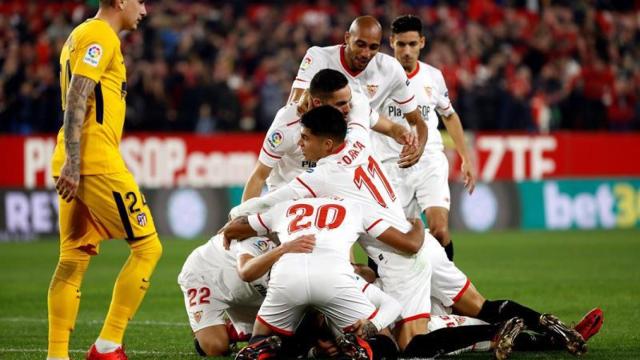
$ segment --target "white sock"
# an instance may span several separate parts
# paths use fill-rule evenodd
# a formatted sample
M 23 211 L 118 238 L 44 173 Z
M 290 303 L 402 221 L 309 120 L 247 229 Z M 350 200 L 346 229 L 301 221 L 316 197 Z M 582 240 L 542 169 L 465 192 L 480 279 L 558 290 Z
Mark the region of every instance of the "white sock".
M 99 353 L 107 353 L 115 351 L 118 348 L 122 345 L 111 341 L 98 338 L 95 343 L 96 349 Z

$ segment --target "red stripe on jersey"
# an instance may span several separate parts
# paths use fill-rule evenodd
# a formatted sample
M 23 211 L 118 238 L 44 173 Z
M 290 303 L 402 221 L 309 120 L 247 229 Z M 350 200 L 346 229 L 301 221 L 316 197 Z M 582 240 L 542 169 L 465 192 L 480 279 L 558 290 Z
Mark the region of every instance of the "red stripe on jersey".
M 340 47 L 340 60 L 341 64 L 345 70 L 346 71 L 353 77 L 354 77 L 358 76 L 361 72 L 362 71 L 355 72 L 350 69 L 346 61 L 345 54 L 345 47 L 344 45 Z
M 420 314 L 405 318 L 400 320 L 396 322 L 396 326 L 412 321 L 423 318 L 430 318 L 430 314 L 428 313 L 422 313 L 424 314 Z
M 295 81 L 307 82 L 309 81 L 299 78 L 295 78 Z
M 382 218 L 377 220 L 367 228 L 366 231 L 368 231 L 374 227 L 383 220 Z
M 291 126 L 301 121 L 299 120 L 301 119 L 298 119 L 296 120 L 286 124 L 286 126 Z
M 441 110 L 444 111 L 450 108 L 451 106 L 450 102 L 449 105 L 445 108 Z
M 467 277 L 467 280 L 465 284 L 461 290 L 459 292 L 452 300 L 454 304 L 461 298 L 466 291 L 470 285 L 470 281 Z
M 408 100 L 404 101 L 401 102 L 394 99 L 393 101 L 394 101 L 400 105 L 407 103 L 414 99 L 415 95 L 411 97 Z
M 273 158 L 278 160 L 282 158 L 283 157 L 279 156 L 269 153 L 263 145 L 262 151 L 263 150 L 264 153 Z
M 292 331 L 288 331 L 277 327 L 266 322 L 263 318 L 258 315 L 257 317 L 256 315 L 256 320 L 257 320 L 269 328 L 273 331 L 282 335 L 291 336 L 295 335 Z
M 311 194 L 313 197 L 317 197 L 317 196 L 313 190 L 305 183 L 298 177 L 296 177 L 296 180 L 302 184 Z
M 363 287 L 362 292 L 365 292 L 368 287 L 370 284 L 371 283 L 368 283 Z
M 419 71 L 420 67 L 420 63 L 418 62 L 416 62 L 416 67 L 412 72 L 407 75 L 409 79 L 410 79 L 416 75 Z
M 343 142 L 339 147 L 338 145 L 338 149 L 337 147 L 333 153 L 332 151 L 332 154 L 336 154 L 342 151 L 346 146 L 346 142 Z
M 377 316 L 378 310 L 377 308 L 368 318 L 368 320 L 370 320 L 374 318 L 375 318 L 376 314 Z
M 260 215 L 260 213 L 258 213 L 257 216 L 257 218 L 262 226 L 268 231 L 266 232 L 270 232 L 270 230 L 266 225 L 262 219 Z

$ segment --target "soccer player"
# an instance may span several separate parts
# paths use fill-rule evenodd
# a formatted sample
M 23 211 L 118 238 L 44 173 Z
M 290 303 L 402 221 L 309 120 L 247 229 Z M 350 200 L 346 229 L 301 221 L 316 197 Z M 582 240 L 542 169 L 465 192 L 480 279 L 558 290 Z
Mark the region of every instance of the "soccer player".
M 416 101 L 429 130 L 429 137 L 423 155 L 417 164 L 410 168 L 402 169 L 397 166 L 398 154 L 402 148 L 382 137 L 373 135 L 375 151 L 393 180 L 403 202 L 403 206 L 408 216 L 416 216 L 415 213 L 423 212 L 428 222 L 430 232 L 445 248 L 449 259 L 453 259 L 453 246 L 448 228 L 448 217 L 450 205 L 450 192 L 448 182 L 449 165 L 443 150 L 442 138 L 438 130 L 439 116 L 453 140 L 462 161 L 461 170 L 464 177 L 464 184 L 470 195 L 475 188 L 475 176 L 472 162 L 466 146 L 461 121 L 454 109 L 448 96 L 448 90 L 441 71 L 419 60 L 420 51 L 425 45 L 421 20 L 413 15 L 404 15 L 393 20 L 390 42 L 395 58 L 399 61 L 411 82 L 410 86 L 416 95 Z M 386 100 L 383 106 L 383 114 L 398 123 L 405 123 L 402 108 L 392 101 Z
M 219 356 L 228 354 L 230 340 L 225 323 L 225 313 L 229 318 L 239 337 L 243 338 L 251 334 L 256 315 L 267 291 L 268 272 L 273 264 L 283 255 L 289 253 L 307 253 L 312 251 L 315 243 L 314 238 L 304 237 L 295 238 L 279 247 L 267 237 L 255 237 L 242 242 L 234 242 L 227 251 L 223 246 L 223 235 L 214 235 L 208 242 L 195 249 L 186 260 L 178 277 L 178 283 L 181 287 L 190 324 L 195 336 L 196 349 L 202 356 Z
M 300 117 L 298 113 L 296 104 L 288 104 L 278 112 L 265 137 L 258 161 L 244 188 L 243 201 L 259 196 L 266 181 L 269 191 L 284 185 L 309 168 L 315 166 L 315 163 L 305 160 L 298 145 L 300 134 Z M 379 118 L 377 112 L 371 111 L 367 97 L 357 92 L 352 92 L 347 78 L 338 71 L 330 69 L 323 69 L 314 75 L 310 82 L 309 91 L 311 108 L 323 105 L 330 105 L 340 110 L 348 123 L 357 123 L 366 128 L 370 128 L 384 136 L 389 137 L 395 142 L 417 148 L 417 141 L 413 132 L 400 125 L 386 118 Z
M 364 127 L 345 123 L 342 113 L 332 106 L 320 106 L 304 114 L 301 119 L 302 129 L 299 145 L 306 160 L 318 162 L 316 166 L 301 174 L 288 184 L 262 197 L 250 199 L 230 211 L 231 218 L 261 212 L 283 201 L 306 197 L 331 197 L 336 196 L 358 202 L 400 231 L 406 233 L 411 229 L 411 225 L 406 219 L 395 193 L 384 172 L 373 156 L 370 147 L 369 131 Z M 401 320 L 397 323 L 398 335 L 398 342 L 401 348 L 407 345 L 414 335 L 426 333 L 430 307 L 430 284 L 431 268 L 422 250 L 423 241 L 409 242 L 403 241 L 384 243 L 370 237 L 364 237 L 359 241 L 368 255 L 381 267 L 380 276 L 383 290 L 402 304 Z M 347 125 L 349 132 L 346 142 Z M 425 233 L 425 239 L 431 236 Z
M 337 70 L 346 76 L 353 90 L 360 92 L 368 98 L 372 109 L 380 114 L 384 112 L 383 101 L 392 101 L 397 107 L 401 109 L 407 122 L 416 129 L 419 147 L 416 152 L 411 146 L 403 146 L 398 165 L 402 167 L 408 167 L 414 164 L 420 158 L 427 140 L 427 127 L 417 106 L 414 93 L 410 86 L 410 82 L 405 72 L 396 59 L 388 55 L 379 52 L 382 35 L 382 28 L 380 24 L 373 16 L 362 16 L 354 19 L 345 35 L 343 45 L 309 48 L 302 61 L 295 79 L 290 96 L 290 102 L 299 102 L 303 108 L 307 105 L 303 96 L 305 89 L 308 89 L 312 78 L 319 71 L 326 68 Z
M 100 242 L 105 239 L 118 238 L 127 240 L 131 252 L 115 283 L 110 307 L 99 336 L 88 352 L 87 359 L 127 359 L 121 344 L 127 324 L 137 311 L 149 286 L 150 278 L 161 255 L 162 249 L 149 208 L 133 177 L 127 169 L 118 149 L 125 117 L 126 73 L 118 33 L 123 30 L 135 30 L 147 11 L 143 0 L 101 0 L 97 15 L 76 27 L 67 40 L 60 55 L 62 106 L 64 113 L 64 124 L 58 135 L 56 148 L 52 158 L 52 169 L 59 198 L 60 255 L 48 292 L 48 359 L 68 359 L 69 333 L 74 329 L 80 301 L 80 287 L 92 255 L 98 255 Z
M 312 306 L 323 313 L 337 335 L 343 332 L 358 332 L 366 338 L 372 337 L 395 321 L 400 312 L 400 305 L 396 304 L 389 312 L 375 307 L 361 291 L 349 260 L 350 249 L 361 233 L 366 233 L 385 242 L 420 242 L 424 236 L 423 223 L 418 219 L 406 234 L 393 227 L 376 213 L 370 211 L 358 203 L 336 198 L 316 198 L 291 201 L 278 204 L 266 212 L 238 218 L 225 227 L 224 234 L 227 239 L 243 239 L 249 236 L 277 233 L 280 241 L 285 244 L 300 235 L 315 235 L 316 245 L 312 253 L 304 254 L 289 254 L 280 258 L 273 266 L 266 298 L 258 313 L 251 342 L 256 343 L 274 333 L 282 336 L 283 340 L 293 335 L 308 306 Z M 243 352 L 252 353 L 255 349 L 250 347 Z

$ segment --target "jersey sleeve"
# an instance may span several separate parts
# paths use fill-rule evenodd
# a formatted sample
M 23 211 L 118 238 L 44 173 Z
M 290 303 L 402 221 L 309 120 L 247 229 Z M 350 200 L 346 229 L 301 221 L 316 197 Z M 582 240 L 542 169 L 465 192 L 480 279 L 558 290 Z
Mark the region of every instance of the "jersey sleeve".
M 415 95 L 410 86 L 410 81 L 401 65 L 397 60 L 394 59 L 389 62 L 393 70 L 391 80 L 392 82 L 390 96 L 392 100 L 396 103 L 401 110 L 403 114 L 409 113 L 413 111 L 417 108 L 417 102 Z M 381 110 L 380 108 L 375 110 Z
M 371 321 L 376 327 L 379 330 L 388 326 L 396 320 L 400 314 L 402 309 L 400 303 L 373 284 L 367 283 L 362 280 L 357 283 L 361 287 L 364 294 L 367 298 L 378 310 L 375 315 L 371 320 Z
M 366 209 L 363 209 L 362 216 L 362 221 L 363 230 L 370 235 L 375 238 L 379 236 L 391 226 L 378 212 L 374 211 L 366 211 Z
M 278 112 L 267 133 L 264 138 L 262 147 L 259 156 L 259 161 L 265 165 L 271 168 L 275 167 L 278 162 L 288 153 L 295 151 L 295 146 L 297 146 L 294 132 L 290 129 L 288 124 L 298 119 L 289 119 L 292 120 L 288 123 L 286 117 L 291 114 L 291 110 L 287 106 Z
M 111 62 L 115 54 L 118 44 L 116 40 L 102 32 L 90 30 L 76 38 L 71 56 L 76 56 L 75 62 L 71 70 L 73 75 L 80 75 L 89 78 L 98 83 Z
M 318 197 L 325 193 L 324 188 L 325 190 L 326 183 L 325 168 L 309 168 L 294 179 L 288 184 L 295 192 L 297 196 L 296 198 L 303 198 Z
M 315 46 L 308 49 L 299 67 L 296 77 L 292 86 L 294 88 L 298 88 L 305 89 L 309 88 L 311 80 L 316 73 L 326 67 L 325 60 L 321 53 L 321 48 L 316 46 Z
M 451 103 L 448 93 L 448 89 L 442 73 L 438 70 L 438 76 L 435 77 L 435 81 L 438 88 L 437 93 L 437 101 L 436 110 L 438 114 L 442 116 L 447 117 L 454 113 L 455 111 Z

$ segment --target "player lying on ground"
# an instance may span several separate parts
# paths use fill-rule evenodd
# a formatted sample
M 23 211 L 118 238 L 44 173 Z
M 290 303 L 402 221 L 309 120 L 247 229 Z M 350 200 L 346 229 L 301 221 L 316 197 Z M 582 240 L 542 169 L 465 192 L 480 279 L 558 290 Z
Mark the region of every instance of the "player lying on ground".
M 336 335 L 351 332 L 364 334 L 367 338 L 372 337 L 392 323 L 400 313 L 400 305 L 394 306 L 393 311 L 382 312 L 374 306 L 358 288 L 355 275 L 349 260 L 350 248 L 363 232 L 386 243 L 409 242 L 420 242 L 424 236 L 423 225 L 420 220 L 415 221 L 411 229 L 406 233 L 399 231 L 374 212 L 370 212 L 357 203 L 341 199 L 316 198 L 280 203 L 264 213 L 237 218 L 225 227 L 224 234 L 227 239 L 241 239 L 258 234 L 277 233 L 281 242 L 285 243 L 295 236 L 302 234 L 313 234 L 316 238 L 316 246 L 311 254 L 289 254 L 279 259 L 271 270 L 271 277 L 267 295 L 259 311 L 250 344 L 259 344 L 267 336 L 274 333 L 278 334 L 285 340 L 293 335 L 307 308 L 313 307 L 322 312 L 331 325 Z M 239 353 L 240 358 L 258 358 L 255 346 L 250 346 Z

